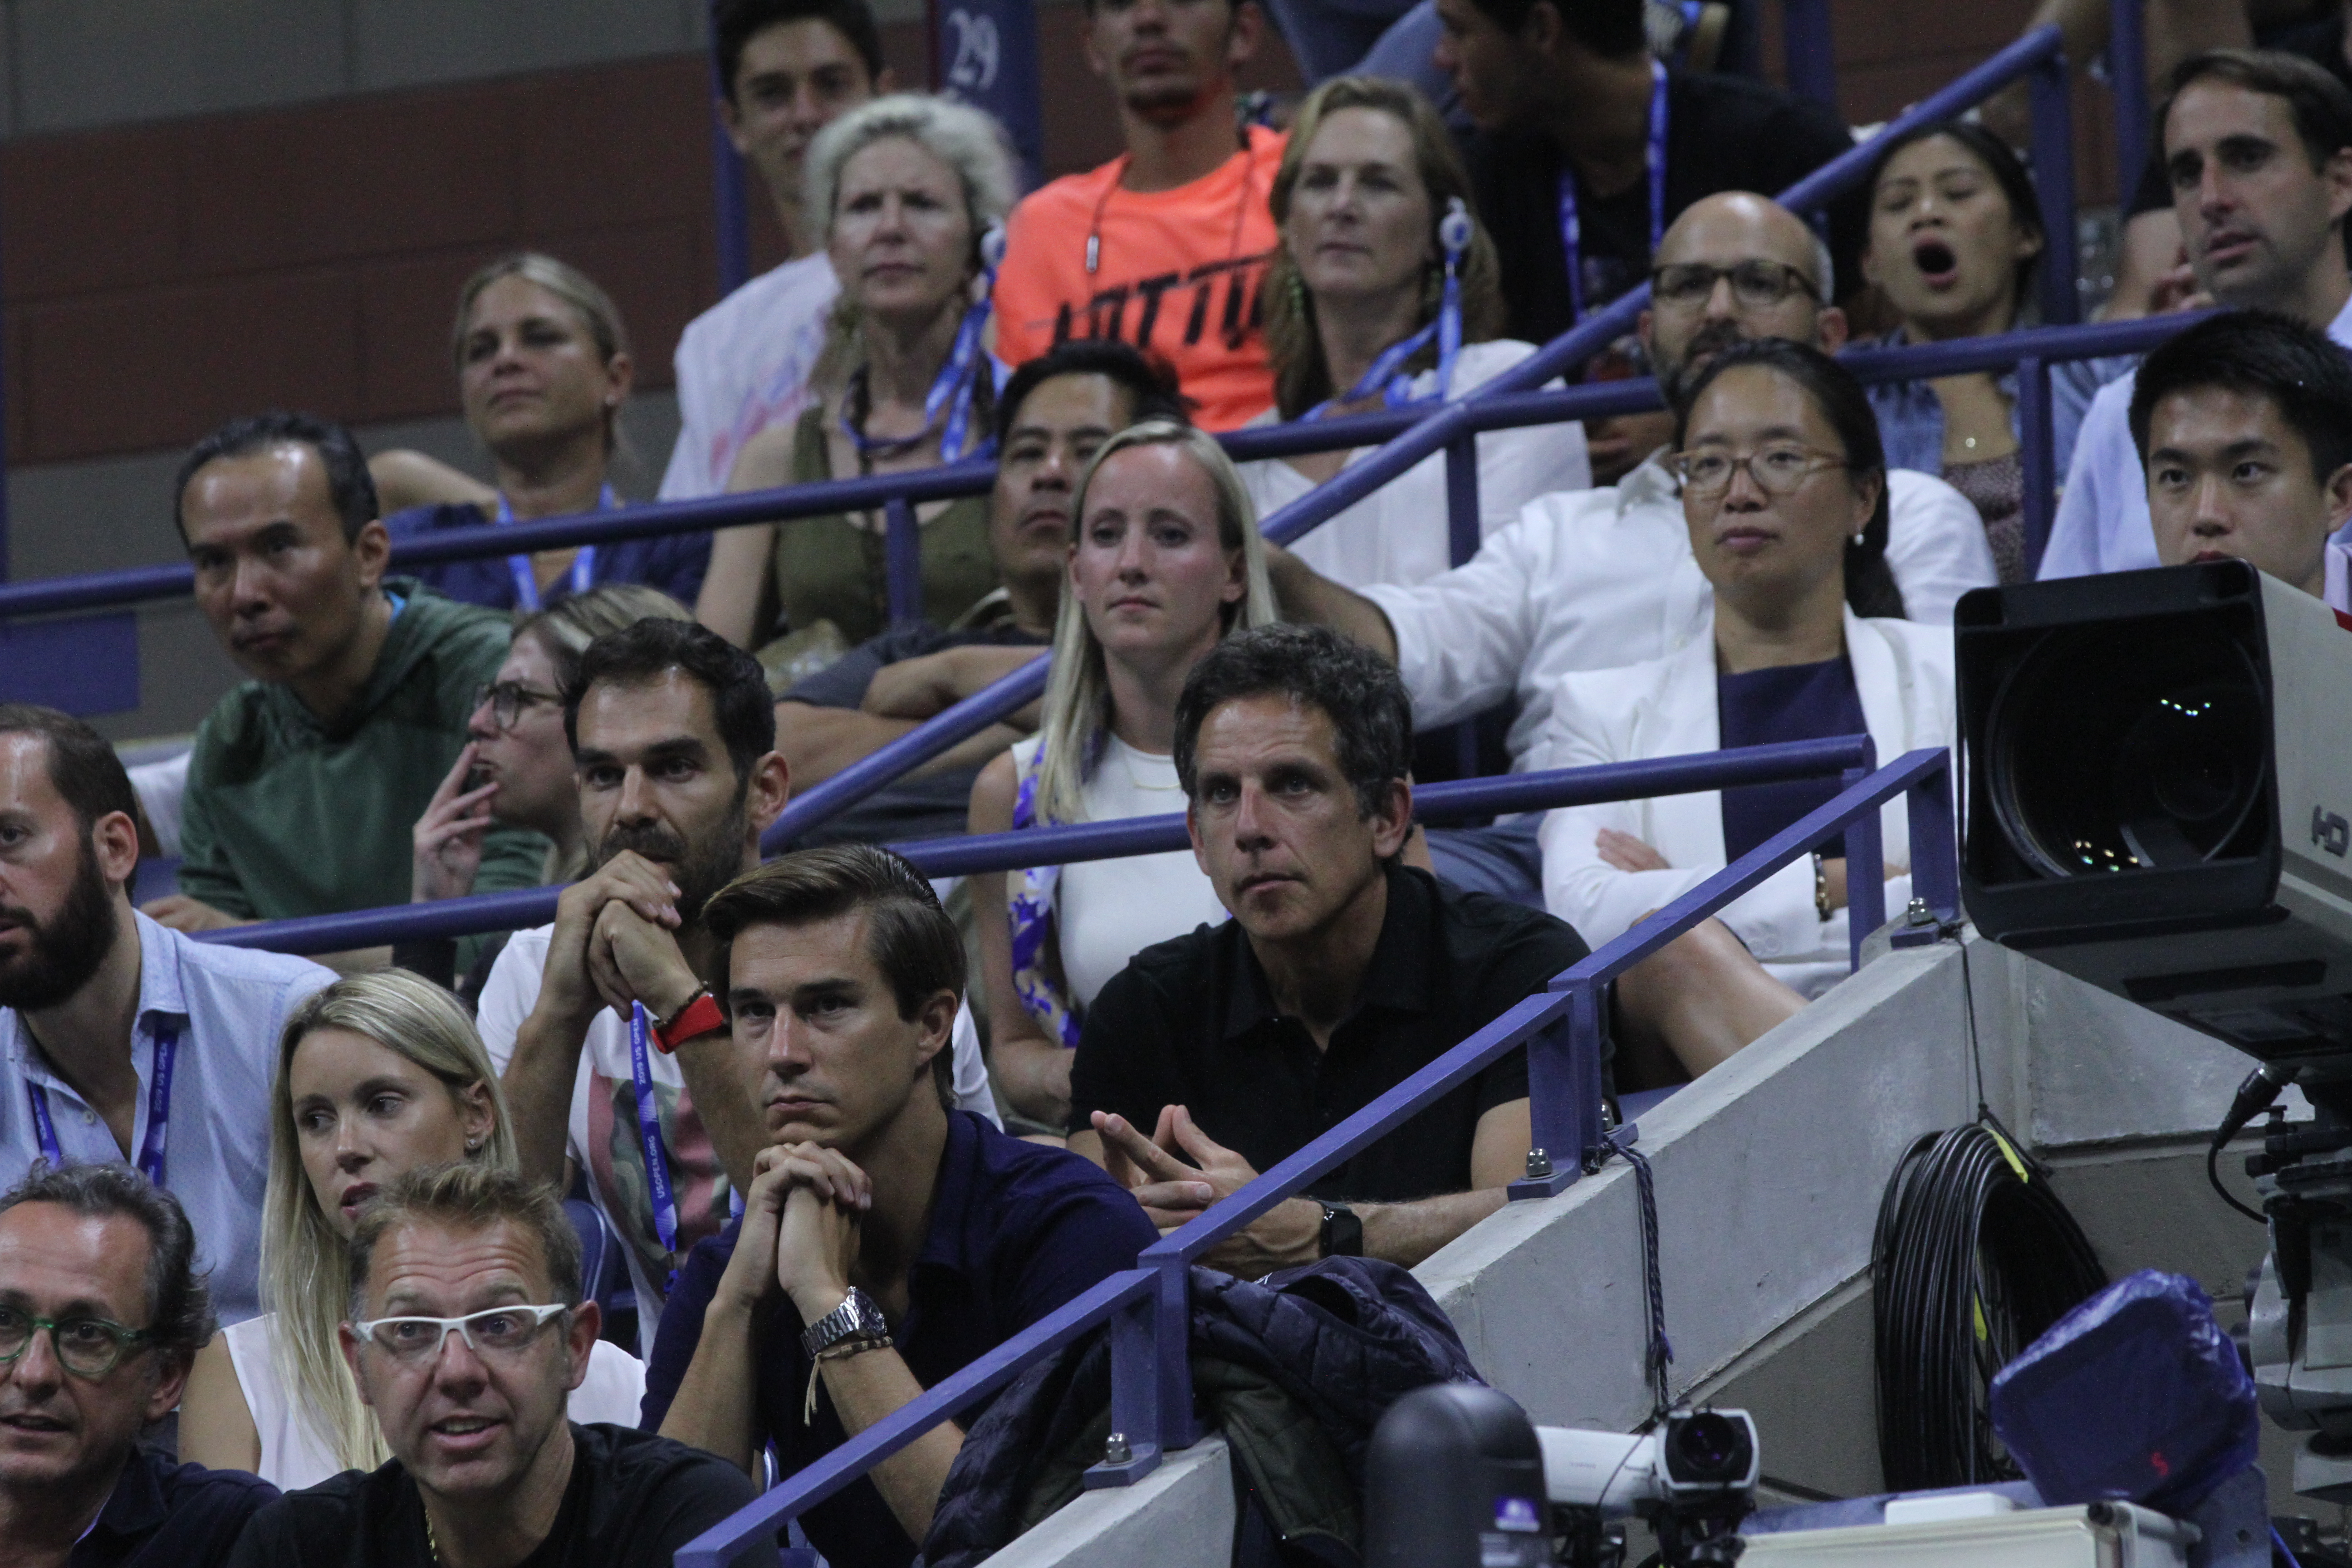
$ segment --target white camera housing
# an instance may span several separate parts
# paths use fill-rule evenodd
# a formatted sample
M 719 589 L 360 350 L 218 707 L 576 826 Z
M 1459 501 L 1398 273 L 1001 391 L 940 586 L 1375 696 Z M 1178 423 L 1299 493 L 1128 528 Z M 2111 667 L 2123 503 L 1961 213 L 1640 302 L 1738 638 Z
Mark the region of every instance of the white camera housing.
M 1761 1462 L 1755 1426 L 1747 1411 L 1713 1410 L 1672 1414 L 1658 1430 L 1640 1436 L 1557 1426 L 1537 1426 L 1548 1497 L 1555 1504 L 1591 1510 L 1608 1519 L 1646 1513 L 1658 1505 L 1689 1507 L 1743 1498 L 1757 1485 Z

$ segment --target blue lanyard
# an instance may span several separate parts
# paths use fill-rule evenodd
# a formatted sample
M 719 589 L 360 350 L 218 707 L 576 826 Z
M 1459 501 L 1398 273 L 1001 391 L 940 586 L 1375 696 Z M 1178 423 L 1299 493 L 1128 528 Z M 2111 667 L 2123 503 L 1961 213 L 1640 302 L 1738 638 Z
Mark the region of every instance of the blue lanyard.
M 975 382 L 982 370 L 981 342 L 992 310 L 996 269 L 1003 250 L 1003 229 L 992 228 L 982 240 L 983 265 L 978 298 L 964 313 L 948 358 L 926 396 L 924 428 L 908 437 L 869 438 L 852 417 L 853 404 L 863 401 L 864 370 L 857 372 L 857 392 L 843 400 L 839 421 L 844 435 L 866 461 L 898 457 L 919 446 L 940 424 L 943 408 L 947 417 L 940 447 L 941 464 L 954 463 L 964 454 Z M 983 434 L 973 455 L 987 456 L 993 441 Z
M 506 558 L 515 585 L 518 608 L 527 613 L 535 613 L 542 607 L 541 595 L 529 554 L 514 554 Z M 579 547 L 568 574 L 566 594 L 583 594 L 591 588 L 596 548 L 591 544 Z M 499 495 L 495 521 L 498 525 L 510 525 L 515 520 L 509 500 L 502 493 Z M 621 503 L 613 488 L 607 483 L 599 492 L 599 510 L 617 509 Z
M 1380 390 L 1385 406 L 1392 410 L 1423 401 L 1447 399 L 1462 339 L 1459 264 L 1474 233 L 1465 204 L 1456 196 L 1438 227 L 1444 265 L 1444 282 L 1438 315 L 1421 331 L 1385 350 L 1343 398 L 1328 399 L 1308 410 L 1301 418 L 1310 420 L 1323 416 L 1337 403 L 1357 403 Z M 1411 377 L 1401 374 L 1401 367 L 1428 344 L 1433 335 L 1440 344 L 1435 385 L 1426 399 L 1412 396 Z
M 660 1127 L 657 1102 L 650 1073 L 648 1039 L 650 1026 L 647 1013 L 642 1003 L 633 1003 L 630 1027 L 630 1061 L 636 1114 L 656 1236 L 671 1265 L 665 1286 L 665 1296 L 675 1290 L 677 1276 L 678 1231 L 677 1211 Z
M 177 1026 L 159 1026 L 155 1032 L 148 1109 L 148 1124 L 136 1166 L 158 1189 L 166 1185 L 166 1136 L 177 1040 Z M 43 1156 L 54 1169 L 68 1164 L 58 1141 L 44 1086 L 27 1081 L 26 1088 L 37 1139 Z
M 1649 117 L 1647 161 L 1651 254 L 1654 257 L 1665 226 L 1665 181 L 1668 114 L 1668 77 L 1664 66 L 1653 60 L 1654 85 Z M 1584 288 L 1580 251 L 1580 227 L 1573 167 L 1563 168 L 1559 180 L 1559 217 L 1573 320 L 1580 321 L 1585 312 Z

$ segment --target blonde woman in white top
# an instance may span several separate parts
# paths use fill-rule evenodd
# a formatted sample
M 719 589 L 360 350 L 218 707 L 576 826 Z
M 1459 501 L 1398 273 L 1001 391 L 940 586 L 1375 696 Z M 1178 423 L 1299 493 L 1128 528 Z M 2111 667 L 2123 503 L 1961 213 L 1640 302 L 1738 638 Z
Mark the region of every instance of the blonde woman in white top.
M 287 1020 L 270 1104 L 271 1164 L 265 1204 L 262 1258 L 264 1315 L 224 1330 L 198 1357 L 180 1411 L 180 1450 L 183 1460 L 255 1473 L 286 1491 L 314 1485 L 347 1469 L 373 1469 L 390 1457 L 373 1414 L 362 1401 L 337 1340 L 350 1295 L 347 1242 L 366 1198 L 407 1171 L 472 1159 L 511 1170 L 518 1158 L 497 1077 L 469 1019 L 448 993 L 413 974 L 395 970 L 348 977 L 313 994 Z M 618 1346 L 598 1342 L 585 1380 L 569 1397 L 572 1420 L 635 1426 L 644 1385 L 643 1365 Z
M 1172 760 L 1175 701 L 1192 666 L 1223 637 L 1276 619 L 1255 514 L 1232 464 L 1213 438 L 1186 425 L 1150 419 L 1113 436 L 1083 472 L 1073 500 L 1074 535 L 1038 733 L 986 766 L 973 787 L 971 825 L 974 834 L 1182 811 Z M 1040 1124 L 1059 1129 L 1068 1110 L 1070 1050 L 1086 1002 L 1138 950 L 1226 916 L 1189 850 L 974 878 L 974 909 L 1005 913 L 979 924 L 995 1076 L 1016 1111 Z
M 1282 237 L 1265 281 L 1267 353 L 1276 372 L 1276 405 L 1253 425 L 1458 400 L 1534 353 L 1533 344 L 1495 336 L 1505 316 L 1495 248 L 1473 209 L 1468 178 L 1441 117 L 1412 85 L 1381 78 L 1344 77 L 1323 82 L 1301 105 L 1270 198 Z M 1351 588 L 1424 583 L 1451 568 L 1444 458 L 1432 457 L 1298 541 L 1292 550 L 1323 576 Z M 1538 495 L 1591 485 L 1583 426 L 1572 422 L 1488 433 L 1476 437 L 1481 534 L 1508 523 Z M 1370 447 L 1260 460 L 1241 466 L 1243 479 L 1261 517 L 1299 500 Z

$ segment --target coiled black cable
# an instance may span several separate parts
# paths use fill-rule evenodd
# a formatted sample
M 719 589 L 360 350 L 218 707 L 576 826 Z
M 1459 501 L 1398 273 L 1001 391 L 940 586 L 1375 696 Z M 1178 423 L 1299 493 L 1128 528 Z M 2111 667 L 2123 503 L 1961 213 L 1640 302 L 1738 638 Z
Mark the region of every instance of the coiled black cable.
M 2068 1310 L 2105 1285 L 2107 1278 L 2085 1236 L 2052 1190 L 2045 1171 L 2031 1163 L 1989 1117 L 1984 1121 L 1926 1135 L 1906 1151 L 1884 1195 L 1874 1238 L 1873 1263 L 1878 1433 L 1885 1486 L 1895 1491 L 1974 1484 L 2019 1476 L 1990 1429 L 1987 1391 L 1995 1373 Z

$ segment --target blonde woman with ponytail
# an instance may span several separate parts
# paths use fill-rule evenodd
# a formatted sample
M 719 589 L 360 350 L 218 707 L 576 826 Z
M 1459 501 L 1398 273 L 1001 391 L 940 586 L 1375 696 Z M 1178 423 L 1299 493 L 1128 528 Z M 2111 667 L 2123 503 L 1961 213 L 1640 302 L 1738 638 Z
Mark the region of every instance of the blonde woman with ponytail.
M 1175 701 L 1193 665 L 1222 638 L 1277 619 L 1254 509 L 1232 464 L 1213 438 L 1189 426 L 1158 418 L 1133 426 L 1107 441 L 1082 473 L 1073 502 L 1074 534 L 1038 733 L 986 766 L 974 785 L 970 826 L 974 834 L 1180 812 L 1185 804 L 1172 764 Z M 1002 1092 L 1034 1129 L 1059 1133 L 1068 1106 L 1070 1056 L 1085 1005 L 1138 950 L 1227 917 L 1189 850 L 974 878 L 974 910 L 1004 913 L 980 922 L 992 1064 Z
M 282 1033 L 270 1105 L 271 1158 L 263 1220 L 263 1317 L 226 1327 L 199 1355 L 180 1411 L 182 1459 L 255 1473 L 286 1491 L 314 1485 L 345 1469 L 373 1469 L 390 1457 L 373 1415 L 361 1400 L 337 1340 L 350 1295 L 346 1246 L 362 1204 L 377 1190 L 408 1171 L 468 1160 L 511 1171 L 518 1157 L 498 1079 L 470 1020 L 447 992 L 402 970 L 346 977 L 312 995 L 290 1016 Z M 645 1377 L 639 1362 L 613 1344 L 598 1342 L 585 1380 L 569 1397 L 572 1420 L 635 1426 Z

